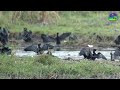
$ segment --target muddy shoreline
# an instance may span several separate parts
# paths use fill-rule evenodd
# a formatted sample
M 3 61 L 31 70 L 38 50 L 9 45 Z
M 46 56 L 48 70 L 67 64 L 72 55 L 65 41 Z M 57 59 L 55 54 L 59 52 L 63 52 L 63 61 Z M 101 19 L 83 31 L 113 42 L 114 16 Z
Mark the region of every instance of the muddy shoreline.
M 103 39 L 101 40 L 102 41 L 98 40 L 97 36 L 93 35 L 95 36 L 92 35 L 88 36 L 85 37 L 84 35 L 82 36 L 75 35 L 78 37 L 77 40 L 70 41 L 67 39 L 66 38 L 67 42 L 66 43 L 62 42 L 61 45 L 62 48 L 65 49 L 74 50 L 78 50 L 83 47 L 85 47 L 89 44 L 90 45 L 95 45 L 93 46 L 99 49 L 99 50 L 103 48 L 114 48 L 118 47 L 114 42 L 114 37 L 110 36 L 99 36 Z M 29 45 L 34 44 L 43 43 L 42 39 L 41 38 L 41 33 L 36 32 L 34 33 L 33 34 L 33 39 L 32 37 L 33 41 L 28 43 L 27 43 L 22 40 L 20 36 L 20 33 L 16 32 L 17 33 L 10 33 L 9 38 L 9 45 L 13 45 L 18 46 L 25 47 Z M 55 45 L 55 42 L 51 42 L 50 44 Z M 54 34 L 53 36 L 55 36 Z

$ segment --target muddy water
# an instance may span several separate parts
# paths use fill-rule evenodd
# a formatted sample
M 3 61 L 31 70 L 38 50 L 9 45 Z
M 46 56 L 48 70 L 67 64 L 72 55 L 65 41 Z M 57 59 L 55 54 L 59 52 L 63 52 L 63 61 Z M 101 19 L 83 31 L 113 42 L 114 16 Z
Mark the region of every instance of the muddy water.
M 53 51 L 52 54 L 53 55 L 59 58 L 64 59 L 70 58 L 75 60 L 79 60 L 85 58 L 83 56 L 79 56 L 79 52 L 81 51 Z M 14 53 L 15 51 L 15 56 L 24 57 L 25 56 L 29 56 L 33 57 L 37 55 L 35 52 L 30 51 L 26 52 L 22 50 L 15 50 Z M 111 50 L 113 54 L 115 49 L 113 48 L 106 48 L 101 50 L 100 51 L 96 51 L 96 53 L 100 52 L 105 56 L 106 56 L 107 59 L 110 60 L 111 56 L 110 57 Z M 43 52 L 45 53 L 48 51 Z

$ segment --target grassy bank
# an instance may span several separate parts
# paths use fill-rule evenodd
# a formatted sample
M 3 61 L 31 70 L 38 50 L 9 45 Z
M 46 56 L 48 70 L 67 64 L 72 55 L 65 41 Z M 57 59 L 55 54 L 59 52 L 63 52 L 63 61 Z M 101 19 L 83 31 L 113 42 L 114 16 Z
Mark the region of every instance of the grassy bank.
M 27 79 L 31 78 L 29 79 L 72 79 L 89 78 L 120 78 L 120 63 L 118 62 L 101 61 L 93 61 L 83 60 L 79 62 L 75 61 L 67 61 L 61 60 L 55 57 L 43 55 L 44 56 L 39 56 L 35 58 L 19 58 L 11 56 L 1 56 L 0 59 L 0 78 L 3 79 L 19 79 L 23 78 Z

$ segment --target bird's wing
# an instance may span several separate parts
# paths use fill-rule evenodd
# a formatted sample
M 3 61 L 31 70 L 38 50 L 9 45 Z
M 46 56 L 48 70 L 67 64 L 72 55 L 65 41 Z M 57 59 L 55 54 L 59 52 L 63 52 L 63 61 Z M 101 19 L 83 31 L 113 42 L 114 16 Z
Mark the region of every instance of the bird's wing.
M 52 49 L 55 47 L 49 44 L 44 44 L 42 47 L 43 50 L 47 50 L 49 49 L 47 48 Z
M 23 50 L 26 51 L 32 51 L 37 52 L 38 48 L 37 45 L 31 45 L 27 47 Z
M 48 50 L 48 47 L 45 43 L 42 47 L 42 50 Z
M 48 36 L 48 38 L 50 42 L 54 42 L 55 40 L 55 38 L 51 36 Z
M 45 35 L 46 34 L 42 34 L 41 37 L 43 40 L 43 42 L 52 42 L 56 40 L 53 38 L 53 37 Z
M 53 45 L 47 44 L 46 45 L 50 48 L 48 49 L 53 49 L 55 47 Z
M 120 49 L 118 48 L 117 48 L 114 53 L 115 56 L 120 56 Z
M 80 51 L 79 55 L 82 56 L 80 55 L 84 55 L 85 51 L 85 48 L 82 48 Z
M 79 54 L 80 56 L 83 55 L 90 56 L 88 55 L 92 56 L 92 52 L 91 52 L 90 48 L 82 48 Z
M 64 40 L 65 39 L 72 34 L 70 33 L 62 33 L 64 34 L 60 35 L 60 40 Z
M 104 55 L 100 53 L 99 58 L 101 58 L 107 60 L 107 59 Z

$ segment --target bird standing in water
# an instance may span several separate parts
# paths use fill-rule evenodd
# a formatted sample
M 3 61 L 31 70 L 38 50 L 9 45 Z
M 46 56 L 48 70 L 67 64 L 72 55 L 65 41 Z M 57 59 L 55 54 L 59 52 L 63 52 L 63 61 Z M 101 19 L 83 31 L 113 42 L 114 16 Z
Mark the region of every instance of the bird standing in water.
M 110 54 L 111 56 L 111 61 L 114 61 L 112 50 Z
M 60 40 L 59 33 L 57 33 L 56 41 L 57 51 L 61 50 L 60 49 L 61 40 L 60 42 Z
M 98 51 L 97 55 L 95 51 L 98 49 L 93 49 L 92 61 L 93 60 L 97 59 L 95 58 L 101 59 L 99 58 L 103 59 L 107 60 L 107 59 L 103 54 L 99 52 Z

